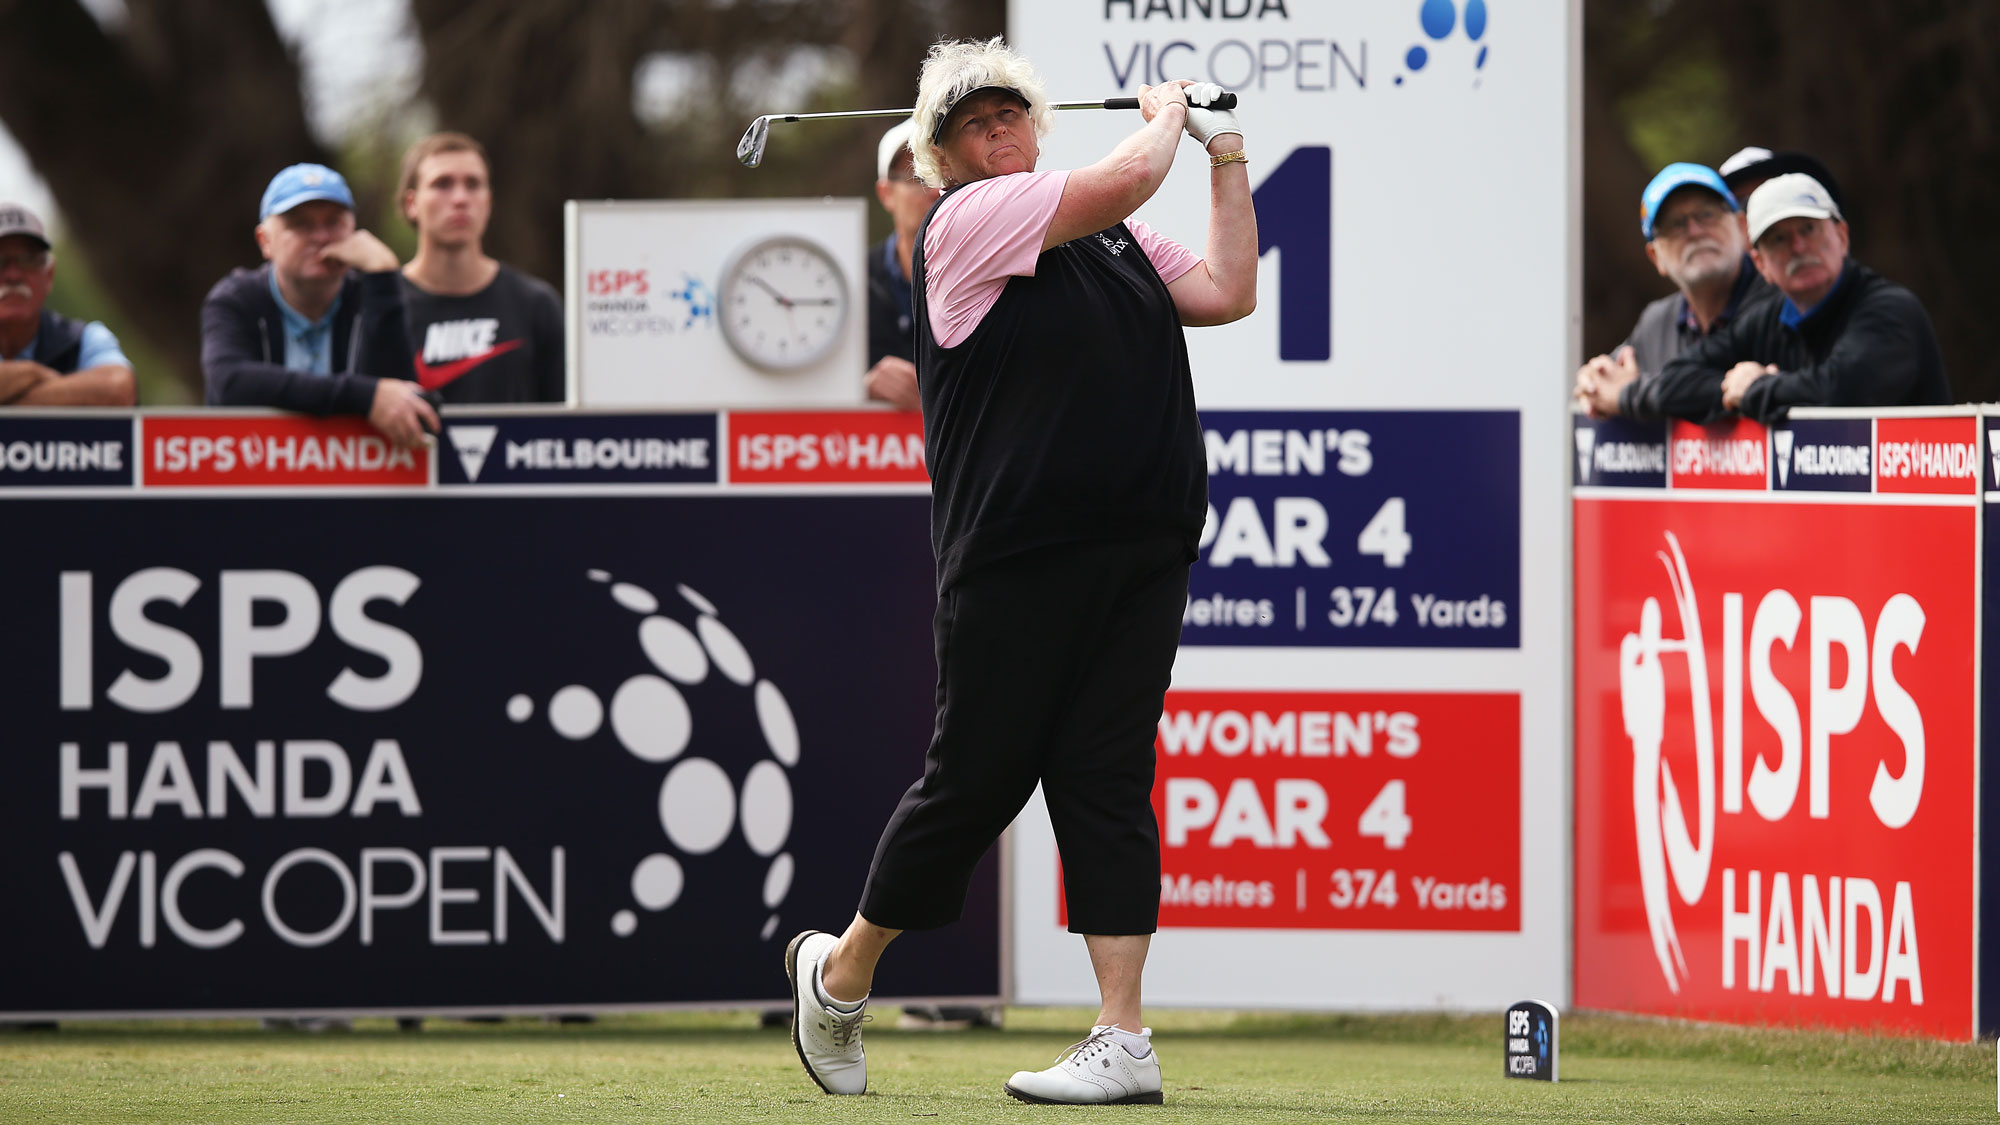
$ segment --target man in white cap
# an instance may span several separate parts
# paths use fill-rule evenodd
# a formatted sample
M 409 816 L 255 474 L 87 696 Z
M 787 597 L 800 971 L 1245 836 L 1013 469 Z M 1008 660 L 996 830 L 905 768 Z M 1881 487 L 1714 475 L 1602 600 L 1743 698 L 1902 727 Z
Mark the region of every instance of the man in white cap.
M 1673 415 L 1703 421 L 1734 411 L 1766 423 L 1784 419 L 1792 406 L 1887 406 L 1947 404 L 1952 399 L 1930 320 L 1917 296 L 1849 257 L 1849 229 L 1832 194 L 1815 177 L 1790 172 L 1768 180 L 1751 195 L 1747 209 L 1752 258 L 1761 273 L 1783 297 L 1742 318 L 1667 365 L 1660 378 L 1660 400 Z
M 1718 171 L 1739 204 L 1745 207 L 1754 190 L 1773 177 L 1789 173 L 1803 173 L 1817 180 L 1828 192 L 1837 208 L 1843 204 L 1844 198 L 1839 184 L 1824 164 L 1809 154 L 1795 151 L 1774 151 L 1760 146 L 1747 146 L 1733 154 L 1719 166 Z
M 32 211 L 19 203 L 0 203 L 0 405 L 123 406 L 136 402 L 133 372 L 115 337 L 103 323 L 75 321 L 45 307 L 55 277 L 56 259 L 40 218 Z
M 915 178 L 910 141 L 914 131 L 914 119 L 907 119 L 885 132 L 878 146 L 876 197 L 893 222 L 893 233 L 868 257 L 868 347 L 870 367 L 864 379 L 869 397 L 908 411 L 920 410 L 915 364 L 912 312 L 912 257 L 918 230 L 940 191 Z

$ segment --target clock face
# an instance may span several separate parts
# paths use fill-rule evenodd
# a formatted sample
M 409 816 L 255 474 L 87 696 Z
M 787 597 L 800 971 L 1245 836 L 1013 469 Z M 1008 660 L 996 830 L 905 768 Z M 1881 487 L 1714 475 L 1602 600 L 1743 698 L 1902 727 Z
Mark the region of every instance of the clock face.
M 829 252 L 818 244 L 797 236 L 780 236 L 759 241 L 742 251 L 726 268 L 717 294 L 723 337 L 744 361 L 766 370 L 785 371 L 810 367 L 826 357 L 840 338 L 848 318 L 848 293 L 843 273 Z

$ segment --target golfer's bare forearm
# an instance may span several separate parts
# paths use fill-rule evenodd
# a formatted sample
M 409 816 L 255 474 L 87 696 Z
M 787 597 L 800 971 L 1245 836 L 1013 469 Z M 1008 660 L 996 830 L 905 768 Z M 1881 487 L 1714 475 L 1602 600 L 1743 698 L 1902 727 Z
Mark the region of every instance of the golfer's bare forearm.
M 1224 323 L 1247 316 L 1255 307 L 1259 239 L 1247 165 L 1241 162 L 1230 162 L 1210 170 L 1211 206 L 1205 259 L 1212 282 L 1223 304 Z M 1207 147 L 1211 156 L 1242 150 L 1242 136 L 1233 133 L 1216 136 Z

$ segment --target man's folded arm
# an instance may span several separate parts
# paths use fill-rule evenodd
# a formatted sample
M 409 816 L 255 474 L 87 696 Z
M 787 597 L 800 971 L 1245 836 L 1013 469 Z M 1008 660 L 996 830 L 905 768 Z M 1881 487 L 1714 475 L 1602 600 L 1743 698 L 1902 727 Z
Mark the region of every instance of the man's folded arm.
M 1722 382 L 1727 371 L 1742 359 L 1751 358 L 1739 340 L 1743 326 L 1740 321 L 1731 323 L 1704 338 L 1692 348 L 1664 365 L 1658 377 L 1652 381 L 1652 394 L 1658 414 L 1699 422 L 1713 421 L 1725 413 L 1722 403 Z
M 1856 407 L 1899 405 L 1909 401 L 1920 373 L 1923 344 L 1929 329 L 1926 315 L 1911 295 L 1888 293 L 1857 308 L 1825 360 L 1794 370 L 1782 370 L 1754 381 L 1744 394 L 1742 413 L 1766 423 L 1783 419 L 1791 407 L 1802 405 Z

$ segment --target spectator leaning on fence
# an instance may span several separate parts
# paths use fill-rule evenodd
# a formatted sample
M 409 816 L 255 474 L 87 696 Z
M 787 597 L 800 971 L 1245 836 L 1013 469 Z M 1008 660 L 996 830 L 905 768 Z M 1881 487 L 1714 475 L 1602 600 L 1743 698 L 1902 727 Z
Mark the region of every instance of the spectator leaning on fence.
M 20 203 L 0 203 L 0 405 L 131 406 L 136 400 L 133 372 L 114 335 L 100 322 L 79 322 L 44 307 L 55 275 L 55 257 L 40 218 Z
M 491 182 L 484 148 L 464 133 L 442 132 L 421 139 L 407 151 L 402 164 L 401 209 L 420 237 L 416 254 L 403 270 L 403 295 L 418 381 L 450 403 L 562 402 L 566 398 L 564 327 L 561 300 L 550 285 L 484 253 L 483 240 L 492 212 Z
M 878 145 L 878 178 L 875 189 L 878 200 L 893 222 L 893 233 L 868 257 L 868 348 L 870 367 L 864 380 L 869 397 L 911 412 L 921 409 L 914 360 L 914 332 L 912 314 L 912 256 L 918 231 L 940 191 L 915 177 L 910 143 L 915 121 L 906 119 L 886 132 Z
M 1648 304 L 1623 345 L 1586 363 L 1576 375 L 1575 395 L 1595 417 L 1619 415 L 1650 422 L 1662 416 L 1655 395 L 1658 375 L 1666 363 L 1760 304 L 1775 298 L 1775 291 L 1761 278 L 1746 252 L 1746 238 L 1736 202 L 1720 175 L 1701 164 L 1673 163 L 1661 170 L 1642 192 L 1642 229 L 1648 257 L 1660 274 L 1674 282 L 1678 292 Z
M 211 289 L 202 308 L 202 361 L 209 405 L 269 406 L 315 414 L 358 414 L 399 445 L 416 444 L 438 426 L 437 416 L 413 379 L 396 255 L 377 238 L 356 226 L 352 193 L 339 173 L 317 164 L 297 164 L 277 173 L 263 195 L 256 238 L 267 264 L 254 270 L 236 269 Z
M 1752 194 L 1748 206 L 1748 228 L 1756 267 L 1782 294 L 1782 299 L 1757 308 L 1667 365 L 1659 380 L 1659 401 L 1671 415 L 1706 421 L 1733 410 L 1767 424 L 1785 417 L 1793 405 L 1858 406 L 1943 405 L 1951 400 L 1938 347 L 1926 312 L 1914 294 L 1848 257 L 1849 229 L 1830 193 L 1813 177 L 1793 172 L 1769 179 Z

